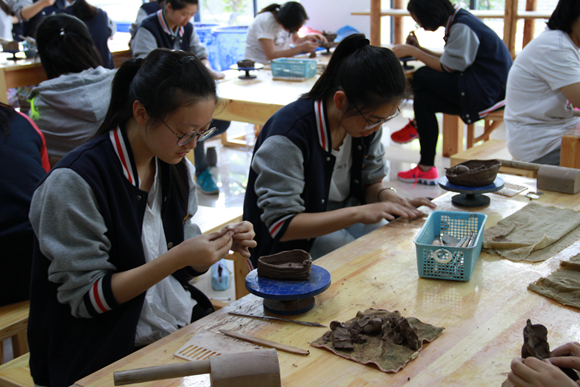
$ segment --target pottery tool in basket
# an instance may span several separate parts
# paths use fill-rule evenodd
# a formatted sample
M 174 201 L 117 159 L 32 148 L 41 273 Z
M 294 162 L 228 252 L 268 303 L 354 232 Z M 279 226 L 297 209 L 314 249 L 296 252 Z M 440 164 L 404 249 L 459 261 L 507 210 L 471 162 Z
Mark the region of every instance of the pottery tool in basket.
M 208 359 L 174 364 L 114 372 L 114 379 L 115 385 L 122 385 L 182 377 L 193 375 L 210 374 L 211 387 L 229 387 L 233 386 L 246 387 L 281 387 L 280 369 L 276 351 L 272 349 L 266 349 L 249 353 L 240 353 L 226 354 Z

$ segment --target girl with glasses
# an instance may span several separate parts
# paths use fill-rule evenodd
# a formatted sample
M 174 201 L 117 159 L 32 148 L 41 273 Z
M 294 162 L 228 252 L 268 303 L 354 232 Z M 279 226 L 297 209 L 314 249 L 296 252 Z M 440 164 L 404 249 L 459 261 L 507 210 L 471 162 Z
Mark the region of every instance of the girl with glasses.
M 300 38 L 297 33 L 304 24 L 308 18 L 307 14 L 303 6 L 297 2 L 291 1 L 283 4 L 271 4 L 260 11 L 250 26 L 246 40 L 246 45 L 245 58 L 253 60 L 260 63 L 267 63 L 272 60 L 278 58 L 290 57 L 305 52 L 314 52 L 319 46 L 318 41 L 327 42 L 326 38 L 320 34 L 310 34 Z
M 426 198 L 410 199 L 400 196 L 384 182 L 387 172 L 384 148 L 380 141 L 382 132 L 381 125 L 398 113 L 398 107 L 405 92 L 405 78 L 399 60 L 389 49 L 369 46 L 369 42 L 361 33 L 347 37 L 338 45 L 325 71 L 309 93 L 275 113 L 264 126 L 257 139 L 254 150 L 244 204 L 244 218 L 255 225 L 258 247 L 252 250 L 252 262 L 256 265 L 258 257 L 292 249 L 308 250 L 313 258 L 317 258 L 385 224 L 396 216 L 414 218 L 422 214 L 415 208 L 422 205 L 435 206 Z
M 185 157 L 208 131 L 217 101 L 215 82 L 206 67 L 192 53 L 156 49 L 146 59 L 131 60 L 123 64 L 114 78 L 111 100 L 105 120 L 93 139 L 66 155 L 37 188 L 31 204 L 30 219 L 37 238 L 34 251 L 29 324 L 30 368 L 35 384 L 46 386 L 65 386 L 212 312 L 213 308 L 208 298 L 188 282 L 199 275 L 228 254 L 230 249 L 249 257 L 248 248 L 255 247 L 253 227 L 248 221 L 230 225 L 220 232 L 201 235 L 200 228 L 190 220 L 198 208 L 193 167 Z
M 436 185 L 439 177 L 437 169 L 434 165 L 439 129 L 436 113 L 458 114 L 467 125 L 484 118 L 489 112 L 505 106 L 505 93 L 508 73 L 512 63 L 512 59 L 506 46 L 496 33 L 468 11 L 455 6 L 448 0 L 410 0 L 407 8 L 418 25 L 428 31 L 434 31 L 441 27 L 445 28 L 445 47 L 442 54 L 431 51 L 421 46 L 413 32 L 407 39 L 407 44 L 394 46 L 393 50 L 399 58 L 410 56 L 426 64 L 413 74 L 412 87 L 415 118 L 399 131 L 392 133 L 391 138 L 395 143 L 407 143 L 419 137 L 421 147 L 421 156 L 418 165 L 411 170 L 398 172 L 398 179 L 404 182 Z

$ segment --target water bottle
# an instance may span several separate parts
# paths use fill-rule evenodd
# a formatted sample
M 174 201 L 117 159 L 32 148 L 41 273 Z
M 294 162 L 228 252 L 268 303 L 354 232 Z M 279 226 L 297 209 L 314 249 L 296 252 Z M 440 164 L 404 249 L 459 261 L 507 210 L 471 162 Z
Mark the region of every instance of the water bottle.
M 231 279 L 231 273 L 227 266 L 227 263 L 225 259 L 222 259 L 210 267 L 211 275 L 212 288 L 217 291 L 222 291 L 228 289 L 230 285 Z

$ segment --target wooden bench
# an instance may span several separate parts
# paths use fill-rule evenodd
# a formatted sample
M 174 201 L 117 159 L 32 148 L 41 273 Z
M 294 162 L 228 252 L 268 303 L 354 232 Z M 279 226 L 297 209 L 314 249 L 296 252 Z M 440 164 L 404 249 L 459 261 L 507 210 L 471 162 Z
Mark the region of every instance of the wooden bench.
M 34 387 L 34 383 L 30 373 L 29 364 L 29 353 L 27 353 L 7 363 L 0 366 L 0 387 Z
M 466 146 L 468 149 L 472 147 L 477 143 L 481 141 L 488 141 L 490 135 L 493 131 L 499 127 L 504 120 L 504 108 L 493 111 L 484 117 L 484 131 L 481 135 L 476 138 L 474 134 L 475 128 L 475 124 L 469 124 L 467 127 L 467 142 Z
M 511 160 L 512 156 L 507 149 L 506 141 L 492 139 L 483 143 L 451 156 L 450 159 L 450 163 L 451 167 L 466 161 L 476 159 L 484 160 L 489 159 L 498 159 Z M 498 172 L 515 175 L 536 178 L 536 172 L 518 169 L 516 168 L 510 168 L 502 166 Z
M 26 332 L 28 322 L 29 308 L 29 300 L 0 307 L 0 364 L 3 363 L 4 356 L 2 342 L 7 339 L 11 339 L 13 351 L 13 357 L 16 358 L 28 352 L 28 346 Z

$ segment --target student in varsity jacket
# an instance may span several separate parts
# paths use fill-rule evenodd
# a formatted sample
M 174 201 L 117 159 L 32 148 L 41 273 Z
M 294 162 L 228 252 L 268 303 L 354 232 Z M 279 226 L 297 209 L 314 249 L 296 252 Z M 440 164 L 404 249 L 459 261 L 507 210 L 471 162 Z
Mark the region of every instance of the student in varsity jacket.
M 174 49 L 192 52 L 210 71 L 215 79 L 225 78 L 223 73 L 213 71 L 209 62 L 207 50 L 201 43 L 190 20 L 198 9 L 198 0 L 167 0 L 162 9 L 143 20 L 131 44 L 133 58 L 145 57 L 149 52 L 156 48 L 162 48 Z M 206 157 L 204 143 L 200 142 L 194 152 L 194 156 L 196 168 L 196 181 L 199 189 L 205 194 L 214 195 L 219 193 L 219 189 L 210 170 Z M 214 120 L 213 125 L 218 129 L 214 136 L 224 133 L 230 125 L 230 121 Z
M 215 130 L 210 125 L 217 99 L 215 82 L 206 67 L 191 53 L 156 49 L 146 59 L 130 60 L 121 66 L 114 79 L 111 102 L 104 122 L 94 138 L 66 155 L 39 185 L 32 199 L 30 220 L 36 236 L 33 260 L 29 325 L 30 368 L 35 384 L 45 386 L 66 386 L 212 312 L 212 305 L 204 294 L 189 284 L 190 280 L 227 255 L 230 249 L 249 257 L 248 247 L 255 247 L 253 227 L 248 221 L 226 226 L 223 231 L 203 235 L 191 219 L 197 209 L 196 187 L 193 181 L 193 166 L 184 156 L 196 146 L 197 140 L 205 138 Z
M 266 123 L 256 141 L 245 198 L 243 218 L 255 224 L 257 247 L 251 251 L 254 266 L 260 256 L 292 249 L 308 250 L 315 259 L 385 224 L 396 216 L 412 218 L 422 215 L 416 207 L 423 205 L 436 207 L 426 198 L 409 199 L 401 196 L 384 181 L 387 171 L 384 148 L 381 142 L 381 125 L 399 113 L 399 104 L 405 92 L 405 79 L 399 59 L 389 49 L 371 46 L 363 34 L 354 34 L 344 39 L 337 47 L 325 71 L 309 93 L 275 113 Z
M 505 96 L 508 73 L 513 62 L 507 47 L 497 34 L 471 13 L 452 4 L 449 0 L 410 0 L 407 8 L 418 26 L 428 31 L 434 31 L 441 27 L 445 28 L 445 46 L 442 54 L 431 51 L 421 46 L 413 32 L 407 37 L 407 44 L 394 46 L 393 51 L 400 57 L 412 56 L 426 64 L 413 74 L 412 84 L 415 119 L 411 121 L 402 129 L 391 134 L 391 139 L 397 143 L 407 143 L 419 137 L 421 148 L 421 155 L 418 165 L 411 170 L 398 172 L 398 179 L 404 182 L 436 185 L 438 180 L 438 172 L 434 164 L 439 131 L 436 113 L 459 115 L 466 124 L 471 124 L 485 117 L 488 113 L 505 105 Z

